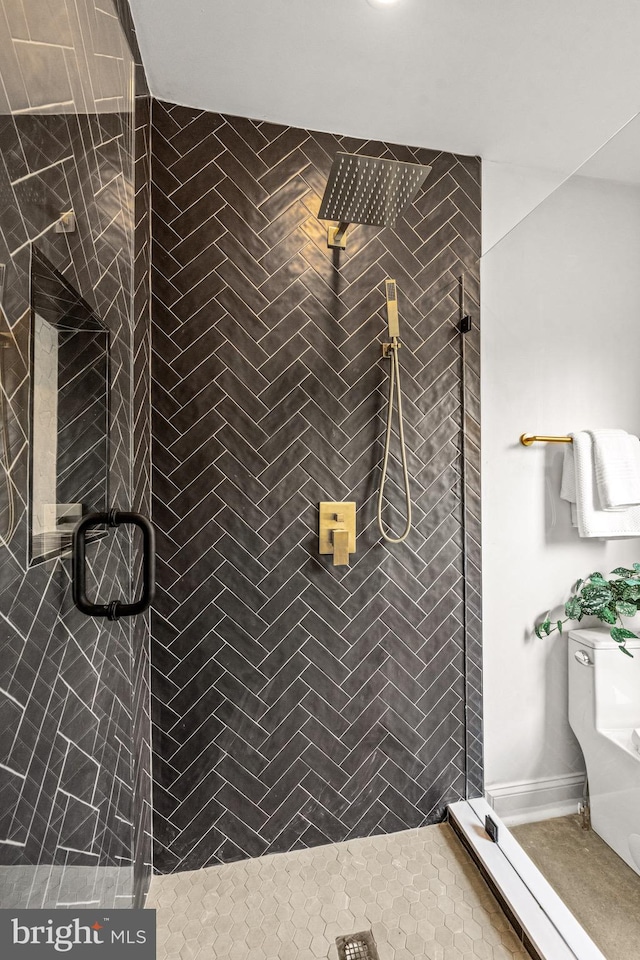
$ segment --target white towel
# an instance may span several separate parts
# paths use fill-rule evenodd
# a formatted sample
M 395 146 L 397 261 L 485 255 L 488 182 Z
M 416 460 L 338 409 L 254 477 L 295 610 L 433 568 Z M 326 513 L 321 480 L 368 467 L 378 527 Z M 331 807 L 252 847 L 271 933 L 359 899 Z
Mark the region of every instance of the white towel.
M 574 505 L 576 502 L 576 493 L 575 464 L 573 443 L 565 444 L 562 474 L 560 498 L 566 500 Z M 568 435 L 573 437 L 573 433 Z
M 572 526 L 578 528 L 576 497 L 575 462 L 573 443 L 565 444 L 562 472 L 560 497 L 570 503 L 571 518 Z M 573 433 L 568 435 L 573 437 Z
M 621 430 L 595 430 L 590 432 L 592 439 L 596 483 L 599 501 L 603 510 L 619 510 L 634 505 L 640 504 L 640 439 Z
M 576 503 L 571 503 L 570 506 L 572 526 L 576 529 L 578 527 L 577 508 Z
M 571 447 L 575 477 L 575 491 L 570 490 L 570 466 L 567 466 L 566 483 L 563 475 L 563 498 L 575 503 L 578 532 L 581 537 L 606 539 L 611 538 L 640 537 L 640 506 L 633 506 L 621 511 L 606 511 L 601 509 L 597 494 L 592 438 L 589 432 L 583 430 L 573 435 Z M 568 459 L 569 452 L 565 451 L 565 466 L 569 463 Z

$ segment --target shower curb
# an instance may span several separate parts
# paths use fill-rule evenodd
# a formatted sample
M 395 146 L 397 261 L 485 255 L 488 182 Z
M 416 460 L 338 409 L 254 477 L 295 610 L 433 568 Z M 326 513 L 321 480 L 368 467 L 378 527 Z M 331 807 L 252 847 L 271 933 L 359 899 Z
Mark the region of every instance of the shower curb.
M 584 930 L 487 802 L 481 798 L 453 803 L 447 808 L 449 823 L 474 861 L 530 955 L 536 960 L 607 960 Z M 497 824 L 501 845 L 492 841 L 483 826 L 487 814 Z

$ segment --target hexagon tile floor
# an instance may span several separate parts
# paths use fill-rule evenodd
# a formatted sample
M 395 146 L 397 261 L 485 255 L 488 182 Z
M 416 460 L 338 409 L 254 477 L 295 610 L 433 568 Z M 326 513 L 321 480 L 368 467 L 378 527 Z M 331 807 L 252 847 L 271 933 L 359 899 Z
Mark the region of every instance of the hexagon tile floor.
M 488 960 L 531 960 L 451 828 L 442 824 L 399 833 L 357 840 L 153 878 L 146 907 L 157 909 L 158 960 L 333 960 L 337 960 L 336 937 L 371 929 L 381 960 L 456 960 L 461 957 Z

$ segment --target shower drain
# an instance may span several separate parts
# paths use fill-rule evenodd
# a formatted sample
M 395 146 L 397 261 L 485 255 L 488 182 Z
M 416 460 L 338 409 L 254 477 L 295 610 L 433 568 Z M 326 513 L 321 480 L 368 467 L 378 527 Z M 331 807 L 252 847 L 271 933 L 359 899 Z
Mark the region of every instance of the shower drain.
M 379 956 L 373 936 L 370 930 L 356 933 L 343 936 L 336 938 L 336 943 L 339 960 L 379 960 Z

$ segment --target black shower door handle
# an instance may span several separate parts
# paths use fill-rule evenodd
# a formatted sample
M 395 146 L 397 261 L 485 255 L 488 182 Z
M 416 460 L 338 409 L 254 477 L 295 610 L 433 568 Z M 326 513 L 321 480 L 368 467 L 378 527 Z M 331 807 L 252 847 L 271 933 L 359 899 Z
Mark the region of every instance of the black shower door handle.
M 117 620 L 122 617 L 131 616 L 144 612 L 152 603 L 155 592 L 155 535 L 153 526 L 148 519 L 136 512 L 124 512 L 113 509 L 108 512 L 90 514 L 83 518 L 74 529 L 72 547 L 72 587 L 73 601 L 79 610 L 89 616 L 106 617 L 110 620 Z M 117 527 L 123 524 L 133 525 L 141 529 L 143 540 L 143 585 L 141 597 L 130 604 L 116 599 L 106 603 L 91 603 L 86 596 L 86 535 L 89 528 L 106 525 L 113 527 Z

